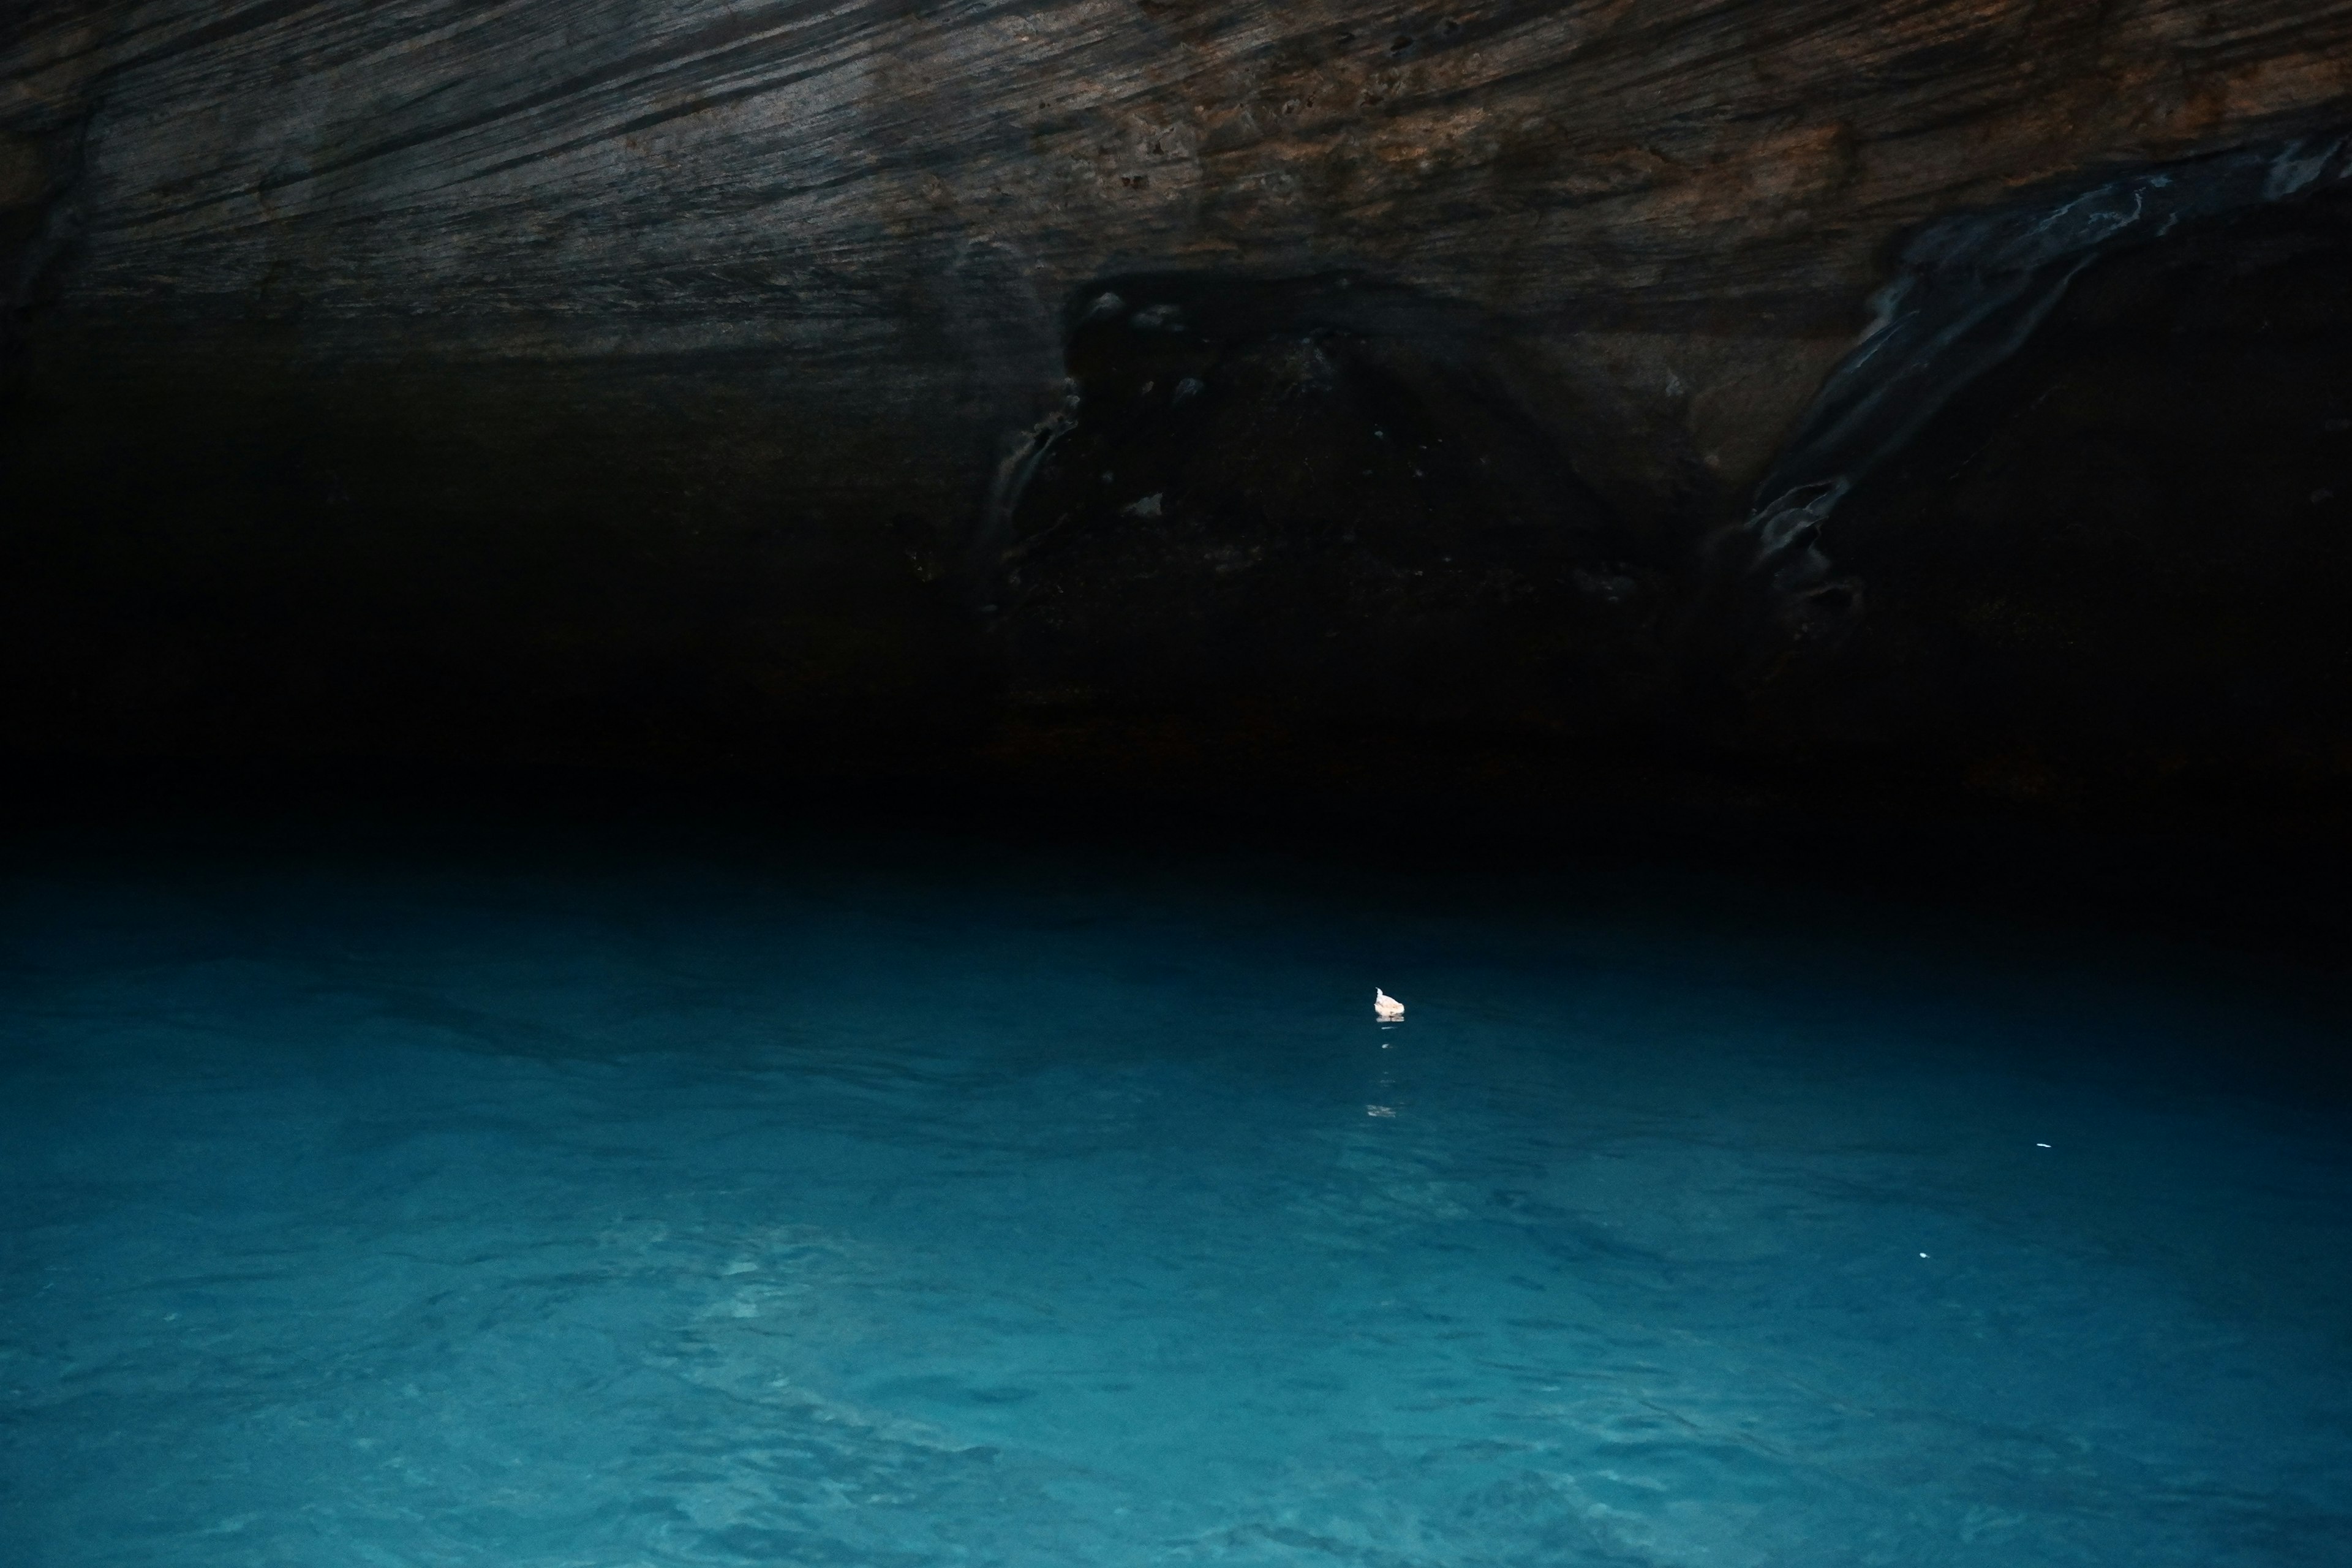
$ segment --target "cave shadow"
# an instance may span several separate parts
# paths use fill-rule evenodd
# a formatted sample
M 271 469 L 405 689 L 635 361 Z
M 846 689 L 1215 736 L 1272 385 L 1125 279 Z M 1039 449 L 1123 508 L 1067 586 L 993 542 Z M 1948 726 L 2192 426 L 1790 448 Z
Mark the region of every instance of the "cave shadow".
M 1868 588 L 1868 606 L 1832 668 L 1760 699 L 1755 721 L 1829 766 L 1840 758 L 1896 757 L 1989 797 L 2076 811 L 2142 805 L 2215 821 L 2235 814 L 2341 816 L 2352 776 L 2352 193 L 2209 216 L 2103 251 L 2079 268 L 2013 351 L 1944 402 L 1815 529 L 1819 548 Z
M 1019 440 L 998 474 L 971 556 L 970 577 L 1015 708 L 1072 713 L 1183 715 L 1185 723 L 1260 722 L 1268 726 L 1518 725 L 1583 733 L 1606 730 L 1653 706 L 1680 563 L 1618 516 L 1580 473 L 1577 455 L 1517 401 L 1503 366 L 1507 333 L 1475 307 L 1353 272 L 1277 279 L 1168 270 L 1103 277 L 1073 292 L 1065 311 L 1066 395 L 1062 408 Z

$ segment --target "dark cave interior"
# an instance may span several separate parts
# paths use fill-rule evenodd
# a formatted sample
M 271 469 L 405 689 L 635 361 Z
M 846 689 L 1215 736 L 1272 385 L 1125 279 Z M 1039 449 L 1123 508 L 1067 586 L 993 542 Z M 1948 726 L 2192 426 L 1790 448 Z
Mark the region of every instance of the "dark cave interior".
M 1540 818 L 1550 802 L 1861 809 L 2337 841 L 2352 771 L 2352 655 L 2338 612 L 2352 568 L 2352 198 L 2323 197 L 2216 216 L 2112 247 L 2080 267 L 2016 350 L 1957 388 L 1799 541 L 1801 574 L 1695 486 L 1678 498 L 1633 495 L 1538 413 L 1507 321 L 1356 273 L 1266 279 L 1194 272 L 1106 276 L 1074 292 L 1065 310 L 1066 395 L 999 463 L 989 490 L 914 510 L 900 490 L 767 508 L 761 484 L 806 437 L 643 376 L 622 395 L 521 365 L 464 375 L 248 374 L 242 391 L 79 381 L 36 360 L 9 416 L 5 732 L 23 775 L 177 759 L 218 769 L 560 769 L 750 789 L 915 778 L 1030 795 L 1478 800 Z M 846 438 L 819 442 L 829 461 L 885 462 Z
M 2352 1561 L 2352 0 L 1502 0 L 1446 13 L 1338 1 L 20 0 L 0 9 L 0 1561 L 9 1568 L 770 1568 L 776 1563 L 1100 1568 L 2331 1567 Z
M 2086 270 L 2021 353 L 1959 395 L 1893 462 L 1864 482 L 1823 535 L 1826 549 L 1868 584 L 1872 605 L 1843 656 L 1853 661 L 1809 717 L 1828 747 L 1941 753 L 1989 789 L 2025 794 L 2168 790 L 2226 811 L 2233 789 L 2263 787 L 2314 805 L 2339 786 L 2348 689 L 2339 616 L 2348 561 L 2339 543 L 2352 525 L 2352 207 L 2338 200 L 2254 215 L 2119 252 Z
M 2340 624 L 2352 504 L 2352 161 L 2324 87 L 2160 156 L 2092 144 L 2036 163 L 1958 145 L 1999 178 L 1881 201 L 1872 170 L 1919 172 L 1854 114 L 1722 167 L 1643 154 L 1633 184 L 1528 184 L 1551 142 L 1490 150 L 1505 183 L 1444 195 L 1434 164 L 1372 177 L 1342 143 L 1315 202 L 1430 200 L 1382 220 L 1454 248 L 1419 260 L 1370 228 L 1305 247 L 1247 231 L 1073 228 L 1069 195 L 1012 194 L 981 228 L 944 179 L 856 187 L 884 217 L 828 216 L 866 260 L 782 274 L 684 237 L 738 206 L 737 129 L 695 121 L 712 184 L 684 207 L 550 216 L 573 172 L 412 219 L 393 192 L 432 138 L 268 159 L 253 192 L 175 203 L 247 153 L 147 152 L 144 71 L 209 70 L 215 33 L 124 58 L 79 46 L 62 2 L 12 23 L 25 90 L 0 148 L 0 249 L 14 278 L 0 340 L 0 746 L 21 786 L 104 776 L 556 776 L 753 796 L 814 789 L 950 800 L 1372 813 L 1400 825 L 1506 817 L 1551 833 L 1580 821 L 1972 822 L 2337 847 L 2352 844 L 2352 652 Z M 1518 88 L 1440 85 L 1534 17 L 1406 26 L 1444 50 L 1382 54 L 1360 114 L 1447 113 Z M 1980 71 L 2032 105 L 2009 53 L 1900 58 L 1908 75 L 1839 87 L 1943 126 L 1916 86 Z M 1232 126 L 1192 141 L 1155 132 L 1135 155 L 1216 161 L 1258 146 Z M 1528 212 L 1604 226 L 1566 249 L 1512 226 Z M 449 132 L 493 153 L 516 125 L 486 109 Z M 274 49 L 343 37 L 322 14 L 315 34 L 248 17 Z M 2246 47 L 2328 57 L 2316 22 Z M 1103 190 L 1159 213 L 1152 175 L 1123 174 Z M 369 247 L 414 250 L 415 279 L 369 271 Z M 1044 167 L 1033 146 L 987 162 L 1001 183 Z M 1801 27 L 1763 42 L 1823 71 Z M 532 268 L 576 242 L 578 278 Z M 1352 61 L 1352 26 L 1308 53 Z M 626 258 L 687 244 L 679 265 Z

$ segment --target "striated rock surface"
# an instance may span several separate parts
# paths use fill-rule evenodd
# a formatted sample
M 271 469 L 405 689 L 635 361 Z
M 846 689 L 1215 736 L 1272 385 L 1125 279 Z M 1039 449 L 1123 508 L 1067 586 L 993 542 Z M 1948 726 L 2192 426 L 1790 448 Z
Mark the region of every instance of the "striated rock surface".
M 1966 399 L 2035 342 L 2079 283 L 2120 253 L 2193 242 L 2211 262 L 2252 214 L 2334 210 L 2352 117 L 2352 0 L 1602 0 L 1437 8 L 1173 0 L 935 5 L 607 0 L 33 3 L 0 21 L 0 280 L 7 281 L 6 743 L 22 751 L 267 749 L 806 763 L 814 740 L 1031 734 L 1183 711 L 1277 727 L 1393 719 L 1853 765 L 1891 703 L 1907 761 L 1958 778 L 2065 773 L 2038 729 L 1940 723 L 1941 687 L 1906 688 L 1927 616 L 1965 614 L 1916 589 L 1880 473 L 1950 419 L 2001 420 Z M 2278 705 L 2259 745 L 2310 774 L 2336 718 L 2335 696 Z M 2299 383 L 2300 464 L 2324 470 L 2331 371 Z M 2102 758 L 2186 755 L 2159 714 Z M 2139 409 L 2137 442 L 2177 450 L 2170 405 Z

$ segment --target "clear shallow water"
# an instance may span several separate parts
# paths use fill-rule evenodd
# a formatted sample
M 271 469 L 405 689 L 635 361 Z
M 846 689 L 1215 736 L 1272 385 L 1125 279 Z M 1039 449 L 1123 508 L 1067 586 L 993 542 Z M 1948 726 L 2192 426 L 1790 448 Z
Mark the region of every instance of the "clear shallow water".
M 2352 1553 L 2352 1121 L 2307 1064 L 2338 1047 L 2313 1012 L 2168 954 L 1999 937 L 1923 915 L 1645 877 L 1510 885 L 904 842 L 715 863 L 646 856 L 44 864 L 6 880 L 0 929 L 0 1560 L 41 1568 L 99 1564 L 540 1565 L 976 1563 L 2343 1564 Z M 1375 982 L 1412 1008 L 1392 1029 L 1370 1017 Z

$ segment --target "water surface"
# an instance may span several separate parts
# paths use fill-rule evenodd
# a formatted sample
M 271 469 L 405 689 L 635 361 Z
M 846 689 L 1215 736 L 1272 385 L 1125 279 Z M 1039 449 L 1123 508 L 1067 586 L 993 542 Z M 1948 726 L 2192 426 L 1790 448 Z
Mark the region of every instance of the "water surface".
M 0 1537 L 26 1568 L 144 1563 L 625 1568 L 657 1564 L 2343 1564 L 2352 1552 L 2352 1121 L 2321 1062 L 2339 1054 L 2330 1013 L 2257 966 L 1676 874 L 1382 878 L 1335 866 L 910 838 L 685 853 L 57 855 L 16 868 L 0 905 Z M 1408 1004 L 1401 1025 L 1374 1022 L 1376 983 Z

